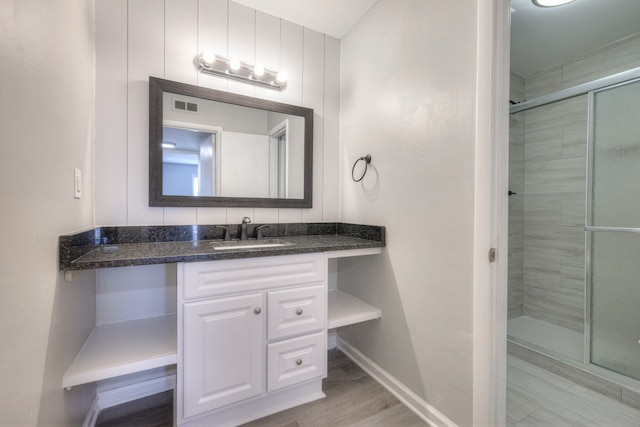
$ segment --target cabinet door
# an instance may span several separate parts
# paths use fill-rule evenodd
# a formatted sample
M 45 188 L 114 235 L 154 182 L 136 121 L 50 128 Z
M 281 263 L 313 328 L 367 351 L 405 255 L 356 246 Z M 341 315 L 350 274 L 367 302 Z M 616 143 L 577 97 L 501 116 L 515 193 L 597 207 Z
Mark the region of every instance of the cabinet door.
M 263 292 L 191 303 L 184 305 L 184 416 L 189 417 L 261 394 L 264 389 L 263 378 L 264 368 L 264 327 Z

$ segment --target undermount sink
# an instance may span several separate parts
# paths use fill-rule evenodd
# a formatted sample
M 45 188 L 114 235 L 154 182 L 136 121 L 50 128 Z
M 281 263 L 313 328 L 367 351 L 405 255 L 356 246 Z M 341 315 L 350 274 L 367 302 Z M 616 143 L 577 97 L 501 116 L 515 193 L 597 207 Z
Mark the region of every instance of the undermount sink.
M 267 248 L 276 247 L 291 246 L 296 244 L 285 240 L 277 239 L 265 239 L 263 240 L 241 240 L 218 242 L 212 242 L 211 244 L 214 250 L 225 250 L 244 249 Z

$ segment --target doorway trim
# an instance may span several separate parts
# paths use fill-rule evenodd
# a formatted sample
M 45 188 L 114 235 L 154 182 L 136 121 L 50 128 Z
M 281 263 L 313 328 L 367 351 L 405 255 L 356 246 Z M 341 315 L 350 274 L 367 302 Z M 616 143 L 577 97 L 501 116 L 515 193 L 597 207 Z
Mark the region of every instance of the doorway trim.
M 473 353 L 473 426 L 504 426 L 506 422 L 507 297 L 508 223 L 508 161 L 509 155 L 508 136 L 510 65 L 510 4 L 508 0 L 477 0 L 477 13 L 476 130 L 475 196 L 474 277 Z M 490 248 L 496 248 L 496 262 L 490 262 L 487 256 Z

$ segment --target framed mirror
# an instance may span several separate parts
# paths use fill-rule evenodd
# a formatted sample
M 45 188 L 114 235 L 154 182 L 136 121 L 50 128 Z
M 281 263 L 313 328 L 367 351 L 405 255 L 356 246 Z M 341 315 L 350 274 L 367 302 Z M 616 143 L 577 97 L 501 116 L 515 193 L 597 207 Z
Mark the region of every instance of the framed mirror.
M 149 82 L 149 205 L 171 207 L 243 207 L 312 208 L 313 124 L 313 110 L 306 108 L 150 77 Z

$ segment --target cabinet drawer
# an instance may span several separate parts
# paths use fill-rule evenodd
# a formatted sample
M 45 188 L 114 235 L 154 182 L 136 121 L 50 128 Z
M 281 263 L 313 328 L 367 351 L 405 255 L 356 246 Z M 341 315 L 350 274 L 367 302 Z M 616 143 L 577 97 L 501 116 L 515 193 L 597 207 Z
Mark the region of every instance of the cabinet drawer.
M 277 287 L 324 282 L 326 275 L 326 259 L 320 254 L 303 254 L 297 255 L 202 262 L 184 264 L 183 277 L 182 283 L 184 299 L 190 299 L 214 296 Z
M 327 291 L 324 285 L 306 287 L 268 292 L 267 302 L 268 312 L 267 335 L 269 340 L 277 339 L 321 330 L 326 327 L 326 303 Z
M 267 388 L 269 392 L 308 380 L 326 376 L 326 332 L 322 332 L 314 334 L 291 339 L 276 343 L 268 344 L 267 353 Z

